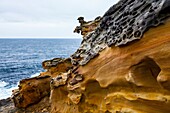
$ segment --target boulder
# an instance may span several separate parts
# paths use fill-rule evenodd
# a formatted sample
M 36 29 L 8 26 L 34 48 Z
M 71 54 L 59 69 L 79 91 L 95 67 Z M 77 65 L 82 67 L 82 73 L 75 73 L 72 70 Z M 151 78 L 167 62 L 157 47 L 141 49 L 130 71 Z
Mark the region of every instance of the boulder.
M 43 68 L 47 70 L 46 72 L 43 72 L 40 74 L 41 76 L 46 75 L 53 77 L 57 76 L 58 74 L 66 72 L 73 67 L 71 61 L 71 59 L 69 58 L 65 59 L 61 58 L 53 58 L 55 59 L 44 61 L 42 64 Z
M 19 85 L 19 89 L 13 91 L 12 98 L 16 107 L 19 108 L 25 108 L 33 104 L 37 104 L 40 100 L 46 96 L 49 96 L 50 94 L 50 80 L 51 80 L 50 76 L 39 76 L 37 77 L 26 79 L 21 80 Z

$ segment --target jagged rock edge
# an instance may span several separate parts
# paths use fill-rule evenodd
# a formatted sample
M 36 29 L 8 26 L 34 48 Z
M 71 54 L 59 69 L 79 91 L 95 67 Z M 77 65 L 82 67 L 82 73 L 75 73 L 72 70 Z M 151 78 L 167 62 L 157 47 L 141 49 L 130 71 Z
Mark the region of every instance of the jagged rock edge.
M 84 65 L 88 63 L 91 59 L 98 55 L 101 51 L 107 47 L 111 47 L 112 45 L 119 46 L 126 45 L 126 44 L 135 40 L 141 39 L 143 35 L 149 28 L 157 26 L 163 23 L 166 18 L 169 17 L 170 12 L 169 14 L 168 10 L 170 6 L 169 0 L 150 0 L 152 1 L 143 0 L 137 1 L 139 0 L 120 0 L 117 4 L 113 5 L 103 16 L 101 21 L 96 29 L 92 32 L 85 36 L 79 48 L 78 49 L 71 57 L 72 64 L 77 65 Z M 138 4 L 135 2 L 139 2 Z

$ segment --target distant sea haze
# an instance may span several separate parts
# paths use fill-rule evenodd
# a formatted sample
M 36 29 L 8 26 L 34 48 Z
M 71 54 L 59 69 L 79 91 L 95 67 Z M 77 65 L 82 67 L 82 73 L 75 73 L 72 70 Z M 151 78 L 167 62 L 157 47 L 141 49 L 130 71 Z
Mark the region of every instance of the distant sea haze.
M 28 78 L 39 75 L 40 72 L 44 71 L 41 65 L 44 60 L 47 60 L 55 58 L 66 58 L 73 54 L 79 46 L 81 41 L 81 39 L 0 39 L 0 91 L 1 91 L 0 95 L 0 99 L 4 99 L 10 96 L 11 94 L 12 89 L 16 88 L 18 83 L 21 79 Z

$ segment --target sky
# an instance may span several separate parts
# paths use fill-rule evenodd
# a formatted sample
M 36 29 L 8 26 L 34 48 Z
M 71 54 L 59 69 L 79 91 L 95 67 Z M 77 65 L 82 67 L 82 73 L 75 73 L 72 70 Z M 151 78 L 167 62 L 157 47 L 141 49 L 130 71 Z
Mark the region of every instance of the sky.
M 82 35 L 73 33 L 74 28 L 79 25 L 77 19 L 79 16 L 83 16 L 87 21 L 95 19 L 97 16 L 101 16 L 114 4 L 118 2 L 118 0 L 0 0 L 0 38 L 81 38 L 81 36 Z

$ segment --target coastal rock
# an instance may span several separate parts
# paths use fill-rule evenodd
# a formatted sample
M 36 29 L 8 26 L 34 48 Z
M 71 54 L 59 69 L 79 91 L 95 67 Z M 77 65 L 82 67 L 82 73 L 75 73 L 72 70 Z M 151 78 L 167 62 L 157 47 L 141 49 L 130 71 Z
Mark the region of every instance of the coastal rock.
M 71 93 L 69 95 L 68 93 L 68 98 L 70 98 L 70 99 L 74 104 L 78 104 L 80 102 L 82 95 L 83 94 L 79 94 Z
M 0 106 L 3 106 L 9 103 L 10 101 L 11 103 L 11 99 L 9 98 L 5 99 L 0 100 Z
M 95 30 L 98 25 L 100 22 L 102 18 L 99 16 L 100 17 L 96 17 L 95 20 L 86 22 L 85 20 L 84 22 L 84 17 L 80 17 L 76 20 L 79 20 L 80 26 L 76 26 L 75 31 L 74 29 L 74 33 L 82 33 L 80 34 L 84 36 L 83 37 L 87 36 L 88 34 Z
M 56 58 L 51 60 L 45 61 L 42 64 L 43 66 L 47 71 L 40 74 L 40 76 L 35 77 L 27 79 L 20 80 L 19 89 L 18 89 L 13 90 L 13 92 L 12 99 L 16 108 L 13 107 L 7 111 L 12 111 L 13 113 L 34 112 L 39 112 L 46 113 L 50 112 L 51 106 L 50 104 L 51 100 L 57 100 L 55 99 L 50 99 L 53 97 L 49 95 L 51 93 L 53 94 L 54 89 L 58 89 L 58 87 L 68 84 L 68 80 L 70 82 L 76 80 L 76 84 L 82 81 L 82 75 L 76 73 L 78 72 L 74 71 L 78 68 L 76 67 L 73 68 L 73 66 L 70 59 L 64 59 Z M 70 102 L 77 103 L 80 101 L 81 96 L 77 94 L 71 93 L 73 94 L 68 97 L 70 100 Z
M 57 76 L 58 74 L 67 72 L 67 71 L 73 67 L 72 62 L 71 64 L 71 59 L 69 58 L 65 59 L 61 58 L 55 58 L 55 59 L 44 61 L 42 64 L 43 68 L 47 70 L 46 72 L 43 72 L 40 74 L 41 76 L 46 75 L 53 77 Z
M 68 79 L 66 84 L 52 90 L 50 98 L 51 104 L 51 112 L 54 113 L 76 113 L 130 113 L 170 113 L 170 81 L 169 72 L 170 46 L 170 21 L 169 16 L 170 2 L 167 0 L 153 0 L 149 1 L 145 0 L 122 0 L 107 11 L 103 17 L 98 27 L 92 32 L 83 38 L 83 40 L 78 50 L 71 57 L 72 63 L 79 68 L 77 68 L 74 73 L 82 76 L 77 79 L 71 75 L 71 79 Z M 76 84 L 75 80 L 82 80 Z
M 14 109 L 14 103 L 12 102 L 11 98 L 6 98 L 8 99 L 4 99 L 0 100 L 0 113 L 7 113 L 13 109 Z
M 49 97 L 47 96 L 43 98 L 39 103 L 32 105 L 28 106 L 30 107 L 23 108 L 19 108 L 15 107 L 13 102 L 12 102 L 10 98 L 4 99 L 1 101 L 0 102 L 4 101 L 2 102 L 6 104 L 0 105 L 0 113 L 48 113 L 50 112 L 50 108 Z
M 54 67 L 60 63 L 63 59 L 61 58 L 56 58 L 51 60 L 47 60 L 43 62 L 42 61 L 42 65 L 44 69 L 51 69 L 49 68 Z
M 29 107 L 22 109 L 16 109 L 16 113 L 25 113 L 23 112 L 28 113 L 50 113 L 50 109 L 49 96 L 45 96 L 45 97 L 41 99 L 41 101 L 36 104 L 30 105 Z
M 109 47 L 102 51 L 100 55 L 92 60 L 87 64 L 83 66 L 79 66 L 74 73 L 78 74 L 78 80 L 83 80 L 75 84 L 68 84 L 76 76 L 72 75 L 63 86 L 58 87 L 52 90 L 50 98 L 51 104 L 51 112 L 54 113 L 91 113 L 156 113 L 170 113 L 170 81 L 169 76 L 170 46 L 170 18 L 165 23 L 165 24 L 158 27 L 152 28 L 146 32 L 141 40 L 132 43 L 126 46 L 118 47 Z M 83 79 L 80 78 L 83 77 Z
M 12 99 L 16 108 L 12 107 L 9 109 L 7 110 L 14 113 L 33 112 L 39 112 L 46 113 L 50 111 L 50 103 L 49 99 L 51 90 L 50 90 L 50 82 L 52 84 L 52 81 L 54 81 L 56 77 L 56 80 L 60 80 L 56 83 L 55 81 L 55 85 L 51 85 L 51 88 L 52 90 L 52 87 L 56 87 L 65 84 L 67 79 L 67 74 L 69 78 L 70 71 L 67 71 L 73 68 L 72 67 L 71 61 L 69 58 L 65 59 L 59 58 L 55 58 L 55 59 L 44 61 L 42 64 L 43 68 L 46 69 L 46 72 L 42 72 L 40 75 L 40 76 L 35 77 L 21 80 L 18 87 L 20 88 L 13 90 Z M 2 104 L 4 103 L 3 99 L 0 104 L 2 103 Z M 3 112 L 7 112 L 4 110 L 3 108 Z M 62 79 L 59 78 L 63 77 L 62 78 Z M 6 99 L 5 102 L 7 101 Z
M 84 65 L 86 64 L 92 59 L 98 55 L 104 49 L 113 45 L 118 46 L 122 46 L 135 40 L 141 39 L 143 35 L 149 28 L 158 26 L 159 25 L 163 23 L 166 18 L 170 15 L 169 8 L 170 4 L 169 0 L 120 0 L 117 4 L 113 5 L 104 15 L 101 20 L 101 21 L 95 30 L 84 37 L 82 42 L 78 50 L 71 56 L 72 62 L 74 64 Z
M 38 77 L 21 81 L 19 89 L 14 91 L 13 98 L 16 107 L 21 108 L 25 108 L 41 101 L 46 97 L 50 104 L 51 113 L 169 113 L 170 111 L 170 58 L 170 11 L 170 0 L 121 0 L 109 9 L 100 20 L 97 26 L 93 27 L 93 31 L 89 30 L 87 34 L 85 33 L 81 44 L 77 51 L 69 59 L 63 59 L 57 58 L 43 62 L 43 68 L 47 70 Z M 87 24 L 83 17 L 79 17 L 80 25 Z M 50 111 L 45 106 L 41 111 Z M 82 32 L 81 29 L 77 28 L 77 32 Z M 50 99 L 48 97 L 50 91 Z
M 62 73 L 57 76 L 58 77 L 53 77 L 50 83 L 51 87 L 50 101 L 51 105 L 51 112 L 54 113 L 67 113 L 67 112 L 71 113 L 75 112 L 78 113 L 78 105 L 81 100 L 82 96 L 82 89 L 80 87 L 81 82 L 83 82 L 83 76 L 80 74 L 76 72 L 77 68 L 69 70 L 67 73 Z
M 58 87 L 66 84 L 68 79 L 70 75 L 70 72 L 66 73 L 62 73 L 58 75 L 57 76 L 57 77 L 52 78 L 50 83 L 51 85 L 51 89 L 56 88 Z
M 25 108 L 29 106 L 30 105 L 37 103 L 43 98 L 50 95 L 50 80 L 51 80 L 50 76 L 39 76 L 37 77 L 26 79 L 21 80 L 19 85 L 19 89 L 13 91 L 13 93 L 12 98 L 16 107 L 21 108 Z

